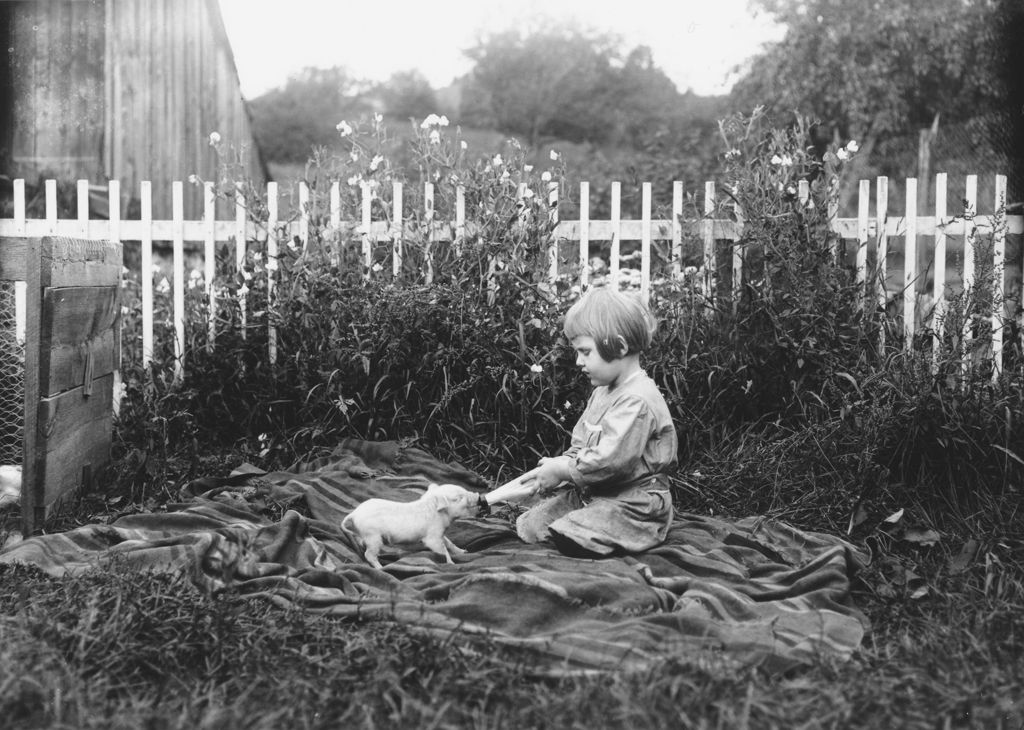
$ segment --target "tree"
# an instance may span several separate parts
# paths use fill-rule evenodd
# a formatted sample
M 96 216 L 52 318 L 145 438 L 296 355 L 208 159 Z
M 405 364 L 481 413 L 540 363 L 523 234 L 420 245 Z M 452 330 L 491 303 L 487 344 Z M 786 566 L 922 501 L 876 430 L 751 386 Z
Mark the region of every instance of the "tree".
M 510 30 L 490 35 L 465 53 L 476 63 L 470 75 L 466 96 L 473 100 L 466 106 L 467 116 L 475 114 L 477 123 L 488 115 L 503 132 L 521 135 L 532 145 L 536 145 L 541 135 L 557 133 L 576 140 L 591 139 L 601 136 L 603 124 L 592 104 L 595 90 L 600 91 L 610 69 L 610 60 L 616 56 L 615 41 L 609 36 L 585 34 L 568 26 L 555 25 L 539 31 L 529 32 Z
M 841 0 L 752 0 L 788 28 L 784 38 L 752 61 L 746 74 L 733 89 L 734 102 L 748 109 L 761 103 L 777 114 L 787 114 L 795 110 L 818 117 L 828 137 L 862 139 L 869 147 L 877 138 L 930 126 L 938 113 L 946 120 L 966 120 L 981 111 L 999 109 L 1002 97 L 998 66 L 999 47 L 996 38 L 999 3 L 988 0 L 895 0 L 864 2 Z
M 380 97 L 386 114 L 392 117 L 402 119 L 412 118 L 421 119 L 438 110 L 438 101 L 434 91 L 425 77 L 417 70 L 395 72 L 388 80 L 377 87 L 376 92 Z
M 359 97 L 367 88 L 367 84 L 352 78 L 342 67 L 323 69 L 309 67 L 289 78 L 284 87 L 272 90 L 250 102 L 254 123 L 254 135 L 268 161 L 305 162 L 308 158 L 313 146 L 330 144 L 337 136 L 336 125 L 341 119 L 354 117 L 368 112 L 370 107 Z

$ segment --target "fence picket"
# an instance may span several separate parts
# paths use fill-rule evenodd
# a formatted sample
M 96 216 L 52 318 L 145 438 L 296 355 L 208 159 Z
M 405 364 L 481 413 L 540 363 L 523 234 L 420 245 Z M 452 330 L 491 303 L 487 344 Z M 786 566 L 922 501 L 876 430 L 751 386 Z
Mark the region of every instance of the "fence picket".
M 268 214 L 267 227 L 266 261 L 267 279 L 267 309 L 269 315 L 275 304 L 274 296 L 276 291 L 277 273 L 279 266 L 278 227 L 278 184 L 274 182 L 267 182 L 267 210 Z M 271 365 L 277 364 L 277 331 L 273 317 L 268 317 L 268 358 Z
M 579 250 L 580 286 L 581 290 L 585 290 L 589 283 L 589 275 L 590 271 L 589 258 L 589 182 L 583 180 L 580 184 L 579 203 Z
M 460 184 L 456 188 L 455 229 L 455 241 L 454 248 L 456 256 L 461 256 L 463 244 L 466 235 L 465 206 L 465 190 L 464 186 Z M 398 206 L 395 219 L 400 226 L 403 219 L 400 212 L 400 206 Z
M 15 282 L 15 337 L 17 342 L 24 343 L 26 338 L 27 312 L 27 282 L 23 279 Z M 26 218 L 26 207 L 25 180 L 19 178 L 14 181 L 14 221 L 13 234 L 20 237 L 26 236 L 27 225 Z
M 360 234 L 361 232 L 363 278 L 369 279 L 371 275 L 372 259 L 373 255 L 372 248 L 371 231 L 372 197 L 369 182 L 363 181 L 360 185 L 361 219 Z
M 856 281 L 863 297 L 862 302 L 869 301 L 869 296 L 867 284 L 867 259 L 869 231 L 870 181 L 862 178 L 859 183 L 857 230 L 856 271 Z
M 913 345 L 913 337 L 916 330 L 916 286 L 918 274 L 917 259 L 917 178 L 907 178 L 906 183 L 904 263 L 903 311 L 904 315 L 904 349 L 909 351 Z
M 716 206 L 715 200 L 716 194 L 714 182 L 707 181 L 705 185 L 704 216 L 702 221 L 703 241 L 704 287 L 705 296 L 709 302 L 714 300 L 714 289 L 716 261 L 716 250 L 713 218 Z
M 650 295 L 651 277 L 650 266 L 652 231 L 652 206 L 651 185 L 648 181 L 642 184 L 642 208 L 641 212 L 642 220 L 640 298 L 646 305 L 649 301 Z
M 435 231 L 434 220 L 434 184 L 427 181 L 424 185 L 424 207 L 425 211 L 424 216 L 426 223 L 426 232 L 424 246 L 424 272 L 425 282 L 428 286 L 433 280 L 433 265 L 431 249 Z
M 963 214 L 965 228 L 963 258 L 963 286 L 968 295 L 965 299 L 965 308 L 969 308 L 971 302 L 974 298 L 975 278 L 975 253 L 977 230 L 975 223 L 977 198 L 977 175 L 967 175 L 965 184 L 964 210 Z M 961 366 L 965 370 L 969 369 L 973 358 L 972 347 L 973 337 L 970 316 L 965 316 L 963 325 Z M 969 309 L 964 313 L 969 315 Z
M 558 223 L 558 210 L 559 188 L 557 182 L 552 181 L 548 185 L 548 215 L 549 223 L 554 231 Z M 548 254 L 549 256 L 549 278 L 553 284 L 558 276 L 559 239 L 556 235 L 552 235 L 549 244 Z
M 878 287 L 877 294 L 877 304 L 884 318 L 888 302 L 887 266 L 888 248 L 888 178 L 880 175 L 876 180 L 876 262 L 875 283 Z M 879 328 L 879 349 L 885 348 L 886 328 L 883 323 Z
M 945 228 L 947 213 L 947 173 L 937 173 L 935 180 L 935 217 L 936 223 L 934 253 L 933 306 L 933 329 L 935 333 L 933 365 L 937 368 L 938 362 L 938 350 L 944 330 L 944 319 L 946 311 L 945 295 L 946 291 L 947 234 Z
M 309 188 L 305 181 L 299 182 L 299 220 L 298 233 L 301 249 L 304 254 L 308 246 L 309 234 L 310 207 L 309 192 Z
M 88 180 L 77 180 L 77 218 L 78 224 L 77 237 L 84 238 L 88 238 L 89 234 L 89 185 Z
M 184 375 L 185 314 L 184 309 L 184 216 L 183 185 L 181 181 L 172 181 L 172 216 L 174 231 L 172 243 L 174 353 L 174 381 L 180 382 Z
M 342 239 L 341 224 L 341 208 L 340 185 L 340 181 L 333 181 L 329 190 L 330 224 L 332 233 L 329 244 L 331 252 L 329 257 L 333 266 L 340 266 L 341 258 Z
M 246 210 L 243 185 L 240 183 L 235 186 L 235 236 L 236 270 L 238 274 L 243 274 L 246 255 Z M 241 335 L 242 339 L 247 339 L 247 297 L 243 282 L 238 293 L 240 314 Z
M 120 220 L 121 216 L 120 203 L 120 180 L 108 180 L 108 218 L 109 224 L 108 239 L 115 243 L 121 243 L 120 230 Z M 113 375 L 113 413 L 115 417 L 119 414 L 122 391 L 122 381 L 120 368 L 115 368 Z M 117 338 L 117 359 L 119 363 L 123 356 L 122 340 L 123 318 L 119 312 L 116 334 Z M 125 284 L 124 277 L 122 273 L 121 286 Z M 122 265 L 122 272 L 127 270 Z
M 609 274 L 611 284 L 617 287 L 619 277 L 621 234 L 621 184 L 617 181 L 613 181 L 610 188 L 611 197 L 611 232 Z
M 142 364 L 144 369 L 148 368 L 154 354 L 153 343 L 154 339 L 153 326 L 153 259 L 152 252 L 153 246 L 152 223 L 152 186 L 150 181 L 140 181 L 140 217 L 143 225 L 140 238 L 141 258 L 140 268 L 142 317 Z
M 402 267 L 404 222 L 403 199 L 403 187 L 401 182 L 393 182 L 392 240 L 392 274 L 396 279 L 399 275 Z M 464 198 L 463 200 L 463 217 L 464 215 Z
M 998 211 L 1005 211 L 1006 200 L 1007 178 L 1003 175 L 996 175 L 995 182 L 994 209 L 998 215 L 994 217 L 993 240 L 993 311 L 991 317 L 993 378 L 997 377 L 1002 371 L 1002 356 L 1005 324 L 1004 320 L 1005 306 L 1004 300 L 1005 292 L 1005 261 L 1006 237 L 1005 214 L 999 216 Z
M 674 277 L 678 277 L 682 270 L 681 262 L 682 256 L 682 218 L 684 197 L 683 185 L 682 181 L 673 181 L 673 188 L 672 216 L 671 225 L 671 251 L 672 261 L 671 272 Z
M 216 197 L 213 182 L 207 181 L 203 185 L 205 234 L 204 241 L 204 281 L 208 298 L 207 347 L 208 352 L 213 352 L 216 335 L 216 296 L 214 284 L 215 276 L 215 233 L 216 211 Z

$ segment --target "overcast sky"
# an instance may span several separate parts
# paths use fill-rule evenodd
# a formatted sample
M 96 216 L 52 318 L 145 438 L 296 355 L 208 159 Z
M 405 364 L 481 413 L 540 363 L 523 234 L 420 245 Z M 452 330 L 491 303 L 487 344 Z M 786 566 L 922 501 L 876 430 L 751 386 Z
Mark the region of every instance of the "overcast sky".
M 483 34 L 547 19 L 574 19 L 588 29 L 617 33 L 629 48 L 642 44 L 651 47 L 655 63 L 674 81 L 681 92 L 689 88 L 700 94 L 725 93 L 736 78 L 729 71 L 754 55 L 763 43 L 778 37 L 780 32 L 763 17 L 754 17 L 747 0 L 526 0 L 363 0 L 219 0 L 239 73 L 243 94 L 249 99 L 285 82 L 293 73 L 307 66 L 324 67 L 343 66 L 356 78 L 381 81 L 397 71 L 418 69 L 435 88 L 441 88 L 471 68 L 462 52 Z

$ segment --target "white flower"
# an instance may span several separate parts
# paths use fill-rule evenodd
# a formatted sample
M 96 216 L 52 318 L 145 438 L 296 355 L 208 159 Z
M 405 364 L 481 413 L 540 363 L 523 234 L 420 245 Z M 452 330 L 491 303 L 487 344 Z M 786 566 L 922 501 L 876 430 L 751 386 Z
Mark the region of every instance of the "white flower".
M 298 247 L 297 246 L 294 241 L 294 239 L 289 239 L 287 243 L 288 248 L 293 251 L 296 251 Z
M 771 158 L 771 164 L 778 165 L 782 164 L 783 161 L 781 157 L 777 154 Z
M 371 267 L 372 272 L 379 272 L 383 270 L 383 266 L 378 262 L 374 263 Z
M 195 185 L 199 183 L 199 179 L 197 175 L 194 173 L 188 176 L 188 182 L 191 184 Z
M 500 154 L 496 154 L 492 160 L 492 165 L 497 168 L 503 164 L 502 156 Z
M 793 162 L 792 158 L 789 154 L 784 154 L 781 159 L 781 166 L 786 167 L 792 166 Z
M 440 123 L 440 118 L 435 114 L 430 114 L 421 122 L 420 126 L 422 129 L 426 129 L 432 126 L 434 126 Z
M 530 365 L 530 371 L 534 373 L 539 373 L 543 372 L 543 369 L 541 365 L 535 363 Z
M 378 112 L 375 112 L 373 116 L 374 123 L 378 125 L 382 122 L 383 118 L 382 114 Z
M 341 120 L 336 126 L 336 130 L 339 132 L 341 137 L 345 137 L 350 135 L 353 131 L 352 127 L 344 120 Z
M 849 159 L 850 155 L 848 151 L 844 148 L 840 148 L 836 153 L 837 159 L 844 161 Z
M 252 279 L 252 274 L 247 270 L 243 268 L 241 271 L 244 281 L 248 281 Z
M 541 176 L 541 180 L 544 182 L 550 182 L 552 178 L 552 174 L 548 171 L 544 171 Z
M 464 150 L 468 149 L 468 145 L 466 141 L 464 140 L 460 142 L 460 146 L 462 150 Z
M 266 268 L 268 272 L 276 271 L 278 268 L 278 262 L 276 258 L 268 258 L 266 264 Z
M 526 164 L 523 168 L 524 172 L 530 173 L 533 169 L 533 165 Z
M 248 294 L 249 290 L 248 286 L 243 283 L 238 289 L 238 296 L 243 298 Z
M 500 180 L 501 182 L 505 182 L 509 180 L 510 179 L 510 175 L 508 171 L 509 170 L 503 170 L 502 175 L 501 173 Z
M 194 280 L 202 278 L 202 273 L 196 269 L 192 269 L 189 273 L 190 280 Z
M 210 146 L 214 146 L 218 145 L 221 141 L 221 135 L 216 131 L 212 131 L 209 136 L 209 142 Z
M 353 175 L 347 179 L 347 184 L 350 186 L 356 186 L 359 182 L 361 178 L 357 175 Z
M 383 161 L 383 157 L 380 155 L 375 155 L 371 161 L 370 166 L 369 165 L 371 171 L 376 171 L 379 166 Z
M 523 198 L 525 199 L 529 199 L 533 197 L 534 193 L 531 189 L 527 188 L 526 188 L 523 193 Z
M 261 252 L 255 250 L 252 254 L 252 258 L 254 262 L 258 262 L 261 261 L 262 256 Z
M 163 277 L 157 286 L 157 291 L 161 293 L 166 293 L 170 291 L 170 284 L 167 278 Z
M 740 149 L 733 148 L 726 152 L 725 157 L 730 160 L 737 158 L 742 155 Z
M 797 192 L 796 188 L 791 185 L 786 188 L 786 192 L 790 195 L 795 195 Z
M 846 149 L 851 153 L 856 153 L 859 149 L 859 143 L 855 140 L 851 140 L 846 144 Z
M 551 160 L 556 161 L 560 158 L 560 154 L 556 151 L 555 150 L 551 150 L 549 155 Z
M 449 120 L 444 114 L 436 121 L 439 126 L 445 127 L 449 125 Z
M 430 144 L 440 144 L 440 134 L 438 130 L 435 129 L 430 132 L 429 138 Z
M 692 276 L 697 274 L 698 270 L 697 266 L 691 266 L 684 267 L 683 273 L 687 276 Z
M 571 407 L 571 403 L 568 399 L 564 404 L 563 406 L 566 410 L 567 409 Z

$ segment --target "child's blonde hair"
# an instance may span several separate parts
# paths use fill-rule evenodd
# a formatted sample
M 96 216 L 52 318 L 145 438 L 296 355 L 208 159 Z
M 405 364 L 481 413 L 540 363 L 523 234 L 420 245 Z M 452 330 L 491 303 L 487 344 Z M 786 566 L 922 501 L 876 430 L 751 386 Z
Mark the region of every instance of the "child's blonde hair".
M 655 327 L 655 321 L 647 308 L 637 296 L 605 286 L 593 288 L 581 297 L 566 313 L 563 330 L 565 335 L 570 341 L 578 336 L 588 336 L 594 339 L 598 353 L 604 360 L 610 361 L 628 354 L 641 352 L 650 345 Z

